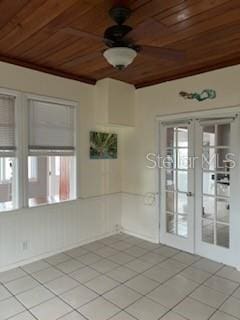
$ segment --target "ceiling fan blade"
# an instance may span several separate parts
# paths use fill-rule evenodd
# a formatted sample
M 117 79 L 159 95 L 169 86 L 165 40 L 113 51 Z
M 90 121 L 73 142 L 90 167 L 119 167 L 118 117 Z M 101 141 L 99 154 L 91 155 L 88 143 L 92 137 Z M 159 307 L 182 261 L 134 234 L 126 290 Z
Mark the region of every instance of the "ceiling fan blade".
M 184 52 L 179 50 L 177 50 L 161 47 L 149 46 L 141 45 L 141 49 L 140 53 L 146 55 L 150 56 L 156 59 L 176 60 L 179 61 L 184 60 L 186 56 Z
M 98 41 L 104 41 L 105 39 L 101 36 L 99 36 L 95 34 L 80 30 L 75 28 L 70 27 L 66 27 L 61 29 L 61 32 L 63 32 L 70 35 L 74 35 L 74 36 L 87 38 L 92 39 Z
M 141 23 L 135 28 L 126 35 L 126 38 L 131 40 L 135 42 L 139 41 L 145 38 L 157 36 L 158 37 L 162 35 L 162 34 L 166 35 L 165 34 L 169 33 L 169 29 L 163 24 L 157 21 L 152 18 L 151 18 Z
M 90 61 L 99 57 L 102 56 L 102 53 L 100 49 L 99 50 L 99 51 L 88 54 L 78 57 L 71 59 L 73 60 L 68 61 L 61 65 L 61 67 L 64 67 L 71 68 L 86 62 Z

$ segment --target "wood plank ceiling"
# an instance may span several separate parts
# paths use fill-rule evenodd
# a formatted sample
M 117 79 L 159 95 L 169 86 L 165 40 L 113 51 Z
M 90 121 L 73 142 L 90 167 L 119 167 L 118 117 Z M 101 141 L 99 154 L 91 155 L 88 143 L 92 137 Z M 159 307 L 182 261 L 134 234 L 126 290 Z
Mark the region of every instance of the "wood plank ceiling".
M 240 63 L 240 0 L 132 0 L 124 1 L 134 12 L 127 22 L 133 28 L 152 17 L 167 27 L 165 32 L 158 32 L 154 30 L 143 32 L 140 40 L 143 45 L 154 45 L 183 51 L 186 55 L 183 61 L 164 59 L 155 59 L 139 55 L 131 66 L 123 71 L 117 71 L 108 64 L 102 56 L 94 57 L 95 53 L 104 49 L 105 45 L 100 42 L 62 32 L 62 28 L 70 27 L 96 34 L 101 36 L 106 28 L 114 24 L 108 15 L 108 10 L 117 1 L 102 0 L 0 0 L 0 60 L 46 72 L 94 84 L 97 80 L 107 77 L 118 79 L 133 84 L 138 88 L 211 70 Z

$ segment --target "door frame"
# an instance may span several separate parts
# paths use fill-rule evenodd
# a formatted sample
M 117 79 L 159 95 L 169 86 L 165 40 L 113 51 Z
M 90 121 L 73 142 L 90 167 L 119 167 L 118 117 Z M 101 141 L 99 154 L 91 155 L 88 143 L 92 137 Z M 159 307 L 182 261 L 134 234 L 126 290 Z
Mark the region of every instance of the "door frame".
M 161 154 L 162 146 L 162 138 L 160 134 L 161 132 L 162 122 L 172 121 L 171 122 L 182 120 L 181 121 L 192 119 L 193 120 L 194 132 L 196 131 L 196 123 L 199 118 L 203 119 L 206 118 L 225 118 L 233 117 L 237 115 L 236 124 L 233 129 L 235 133 L 232 138 L 231 145 L 234 145 L 233 149 L 237 154 L 239 158 L 240 154 L 240 146 L 238 137 L 240 137 L 240 107 L 238 104 L 237 106 L 205 110 L 201 111 L 184 112 L 180 113 L 168 114 L 156 117 L 157 127 L 157 148 L 158 154 Z M 229 249 L 219 248 L 215 245 L 216 254 L 212 255 L 212 250 L 209 250 L 209 245 L 203 246 L 201 249 L 196 247 L 196 237 L 200 235 L 197 233 L 196 220 L 194 224 L 194 234 L 193 253 L 198 254 L 204 257 L 233 266 L 240 270 L 240 257 L 239 253 L 240 241 L 239 229 L 240 225 L 240 213 L 238 216 L 237 212 L 240 212 L 240 204 L 235 197 L 231 201 L 231 209 L 230 236 L 230 241 L 231 253 L 229 253 Z M 158 186 L 159 202 L 158 200 L 159 222 L 159 242 L 162 242 L 162 231 L 161 220 L 162 210 L 161 191 L 161 187 L 163 184 L 163 177 L 160 169 L 156 170 Z M 231 173 L 231 190 L 238 190 L 240 178 L 240 159 Z M 199 184 L 196 179 L 200 179 L 199 173 L 199 169 L 196 169 L 194 179 L 195 183 L 194 187 L 197 199 L 199 193 Z M 196 206 L 194 216 L 196 216 L 197 205 L 199 206 L 198 200 L 194 201 Z M 224 260 L 222 252 L 226 249 L 226 257 L 224 254 Z M 193 144 L 197 144 L 195 140 Z M 186 250 L 183 247 L 182 250 Z M 196 133 L 195 138 L 196 140 Z

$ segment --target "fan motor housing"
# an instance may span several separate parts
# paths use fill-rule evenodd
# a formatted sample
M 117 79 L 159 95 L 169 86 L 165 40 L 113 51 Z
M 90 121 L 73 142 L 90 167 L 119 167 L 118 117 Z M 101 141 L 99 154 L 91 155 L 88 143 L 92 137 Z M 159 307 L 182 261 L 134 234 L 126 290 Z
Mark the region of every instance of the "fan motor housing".
M 121 41 L 132 29 L 132 27 L 125 25 L 115 25 L 108 28 L 107 29 L 104 34 L 104 38 L 112 41 L 117 42 Z
M 111 17 L 116 23 L 120 25 L 122 24 L 130 17 L 131 13 L 131 9 L 123 6 L 116 6 L 112 8 L 111 8 L 109 12 L 109 13 Z

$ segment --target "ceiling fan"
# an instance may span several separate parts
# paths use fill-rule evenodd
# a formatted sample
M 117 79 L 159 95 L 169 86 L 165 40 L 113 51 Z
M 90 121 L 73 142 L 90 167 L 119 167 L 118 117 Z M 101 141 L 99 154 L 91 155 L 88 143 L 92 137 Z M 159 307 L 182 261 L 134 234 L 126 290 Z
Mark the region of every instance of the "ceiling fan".
M 178 61 L 184 59 L 184 53 L 181 51 L 170 49 L 168 48 L 137 44 L 139 38 L 144 35 L 153 33 L 158 34 L 161 32 L 168 32 L 168 29 L 162 24 L 151 18 L 139 25 L 135 29 L 123 23 L 130 17 L 132 10 L 124 5 L 118 5 L 113 7 L 109 10 L 109 14 L 116 24 L 107 28 L 104 33 L 103 37 L 71 27 L 67 27 L 60 30 L 65 33 L 81 37 L 89 38 L 97 41 L 101 41 L 108 47 L 102 52 L 96 52 L 92 54 L 80 57 L 72 61 L 72 65 L 82 63 L 89 60 L 89 58 L 97 57 L 102 54 L 107 61 L 107 62 L 115 68 L 119 70 L 123 70 L 132 63 L 138 54 L 142 54 L 147 56 L 151 56 L 158 59 L 169 59 Z

